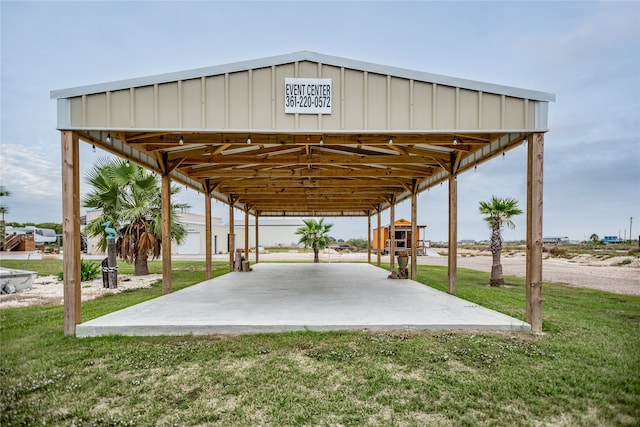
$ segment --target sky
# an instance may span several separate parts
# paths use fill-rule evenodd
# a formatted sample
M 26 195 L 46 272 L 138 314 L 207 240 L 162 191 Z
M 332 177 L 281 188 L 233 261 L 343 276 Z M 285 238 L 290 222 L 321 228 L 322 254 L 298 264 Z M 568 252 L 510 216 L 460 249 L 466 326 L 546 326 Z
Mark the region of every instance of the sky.
M 581 1 L 561 2 L 207 2 L 126 2 L 0 2 L 0 125 L 0 184 L 12 194 L 2 199 L 8 222 L 62 222 L 60 133 L 56 129 L 56 102 L 50 98 L 50 91 L 67 88 L 217 65 L 308 50 L 324 54 L 419 71 L 552 93 L 557 97 L 549 106 L 549 132 L 545 135 L 544 236 L 561 236 L 580 241 L 592 235 L 640 235 L 640 2 Z M 526 209 L 526 145 L 521 146 L 458 176 L 458 239 L 486 240 L 491 234 L 478 209 L 478 204 L 494 196 L 515 198 Z M 427 240 L 447 241 L 447 184 L 418 195 L 418 223 L 427 226 Z M 329 218 L 336 239 L 366 238 L 367 218 Z M 81 142 L 81 194 L 89 190 L 83 178 L 103 152 L 93 153 L 90 145 Z M 183 189 L 176 201 L 190 203 L 192 213 L 204 213 L 204 196 Z M 515 229 L 503 232 L 506 240 L 525 239 L 525 214 L 515 218 Z M 213 215 L 228 221 L 228 206 L 213 201 Z M 396 207 L 396 218 L 410 218 L 409 202 Z M 389 211 L 382 212 L 383 224 L 388 222 Z

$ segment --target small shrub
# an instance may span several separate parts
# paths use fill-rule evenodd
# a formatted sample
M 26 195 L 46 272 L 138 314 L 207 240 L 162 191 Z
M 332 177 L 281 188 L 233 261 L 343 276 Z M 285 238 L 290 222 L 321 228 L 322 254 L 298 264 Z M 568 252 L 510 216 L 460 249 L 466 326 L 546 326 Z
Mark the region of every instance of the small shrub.
M 628 250 L 628 255 L 638 257 L 640 257 L 640 248 L 633 248 Z
M 80 266 L 81 280 L 83 282 L 93 280 L 97 275 L 101 273 L 101 266 L 99 263 L 89 262 L 81 260 Z M 56 275 L 59 281 L 63 280 L 64 276 L 64 272 L 60 272 Z
M 553 256 L 556 257 L 566 257 L 567 255 L 567 250 L 556 246 L 552 247 L 547 251 Z
M 54 244 L 50 244 L 46 246 L 45 246 L 43 251 L 46 253 L 56 254 L 59 252 L 59 248 L 58 245 Z

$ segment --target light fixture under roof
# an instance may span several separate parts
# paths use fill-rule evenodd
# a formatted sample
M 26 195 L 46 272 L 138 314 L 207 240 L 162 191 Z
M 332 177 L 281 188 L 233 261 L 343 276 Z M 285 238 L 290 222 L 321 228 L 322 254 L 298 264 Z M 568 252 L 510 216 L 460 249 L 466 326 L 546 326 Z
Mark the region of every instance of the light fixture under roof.
M 250 134 L 249 133 L 247 140 L 247 144 L 251 144 L 252 142 Z
M 179 143 L 179 145 L 184 145 L 184 140 L 183 136 L 180 136 Z
M 393 138 L 391 135 L 389 138 L 389 145 L 393 145 Z
M 453 145 L 457 145 L 458 143 L 457 137 L 455 136 L 454 135 L 453 144 Z
M 110 143 L 111 141 L 111 136 L 112 135 L 108 134 L 106 140 L 107 143 Z
M 320 138 L 320 143 L 319 141 L 320 145 L 321 145 L 325 144 L 324 143 L 322 135 Z

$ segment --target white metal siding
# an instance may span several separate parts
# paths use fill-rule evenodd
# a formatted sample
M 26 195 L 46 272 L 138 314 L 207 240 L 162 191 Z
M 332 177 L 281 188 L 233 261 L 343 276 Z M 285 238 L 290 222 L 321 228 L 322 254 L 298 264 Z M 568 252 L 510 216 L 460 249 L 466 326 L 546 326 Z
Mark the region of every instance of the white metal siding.
M 181 244 L 175 244 L 175 248 L 174 253 L 180 255 L 197 255 L 201 253 L 200 237 L 200 233 L 196 231 L 186 232 L 184 240 Z
M 536 117 L 546 112 L 538 108 L 529 108 L 527 99 L 371 72 L 325 65 L 308 61 L 284 64 L 217 75 L 77 96 L 72 98 L 70 111 L 72 128 L 94 127 L 125 130 L 135 128 L 173 130 L 199 130 L 268 131 L 272 130 L 337 131 L 341 130 L 362 131 L 452 131 L 513 130 L 534 131 L 536 124 L 544 123 Z M 284 81 L 285 77 L 332 78 L 332 114 L 285 114 L 284 109 Z

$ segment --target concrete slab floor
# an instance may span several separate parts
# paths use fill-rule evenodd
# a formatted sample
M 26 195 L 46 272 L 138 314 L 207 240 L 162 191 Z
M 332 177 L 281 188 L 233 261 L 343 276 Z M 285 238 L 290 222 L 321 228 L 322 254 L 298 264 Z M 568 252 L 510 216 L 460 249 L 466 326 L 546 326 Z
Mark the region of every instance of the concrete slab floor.
M 230 273 L 164 296 L 77 325 L 77 337 L 108 335 L 156 335 L 229 334 L 279 332 L 305 330 L 498 330 L 530 331 L 530 324 L 409 280 L 392 280 L 387 278 L 388 271 L 369 264 L 359 263 L 311 264 L 260 263 L 253 266 L 253 272 Z

